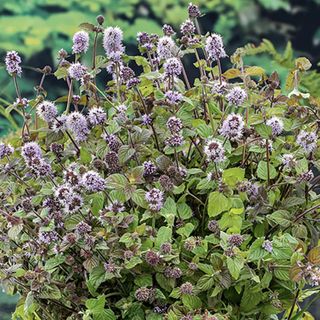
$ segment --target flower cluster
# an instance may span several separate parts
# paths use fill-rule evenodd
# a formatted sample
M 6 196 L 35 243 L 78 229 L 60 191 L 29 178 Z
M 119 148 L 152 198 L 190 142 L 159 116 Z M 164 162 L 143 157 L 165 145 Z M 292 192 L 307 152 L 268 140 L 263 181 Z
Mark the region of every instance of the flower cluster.
M 20 67 L 21 62 L 21 58 L 20 57 L 16 51 L 9 51 L 11 52 L 7 52 L 6 56 L 5 61 L 6 68 L 9 74 L 13 75 L 17 75 L 20 76 L 22 72 L 21 65 Z
M 204 148 L 204 152 L 206 156 L 208 161 L 212 161 L 215 163 L 219 163 L 225 160 L 225 151 L 221 142 L 215 139 L 211 139 L 213 140 L 208 141 Z

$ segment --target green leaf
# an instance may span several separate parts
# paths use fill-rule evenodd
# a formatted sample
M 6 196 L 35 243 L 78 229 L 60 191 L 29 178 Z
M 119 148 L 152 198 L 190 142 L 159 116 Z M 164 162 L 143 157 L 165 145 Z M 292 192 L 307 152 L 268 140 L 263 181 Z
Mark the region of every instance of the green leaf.
M 230 206 L 231 208 L 231 203 L 229 199 L 225 197 L 222 193 L 217 192 L 213 192 L 209 194 L 208 207 L 208 213 L 209 217 L 214 217 L 225 211 L 229 210 Z
M 131 198 L 137 205 L 143 208 L 148 208 L 148 205 L 146 200 L 145 199 L 145 194 L 146 192 L 142 189 L 138 189 L 132 194 Z
M 92 212 L 96 217 L 99 213 L 101 209 L 102 210 L 104 206 L 104 194 L 101 192 L 97 192 L 99 193 L 95 193 L 92 197 L 92 201 L 91 202 L 92 204 L 91 208 Z
M 197 285 L 197 289 L 201 291 L 206 291 L 212 288 L 214 284 L 214 280 L 211 273 L 211 275 L 210 275 L 208 274 L 203 276 L 198 280 Z
M 94 268 L 92 272 L 89 274 L 89 278 L 88 282 L 89 282 L 94 291 L 96 291 L 100 285 L 101 284 L 104 282 L 105 276 L 106 271 L 102 265 L 97 266 L 99 267 Z
M 255 292 L 252 287 L 246 286 L 243 294 L 242 297 L 240 305 L 240 310 L 241 308 L 242 312 L 248 312 L 254 309 L 260 302 L 262 298 L 262 296 L 260 292 Z
M 59 289 L 56 285 L 44 285 L 41 290 L 37 297 L 41 299 L 48 299 L 59 300 L 61 297 L 61 293 Z
M 233 258 L 229 257 L 227 257 L 227 266 L 230 273 L 235 280 L 237 280 L 244 265 L 244 260 L 242 257 L 238 256 L 237 256 Z
M 245 173 L 245 169 L 239 168 L 231 168 L 223 171 L 222 178 L 225 183 L 232 188 L 236 186 L 237 183 L 243 181 Z
M 186 238 L 189 237 L 194 229 L 194 225 L 192 223 L 188 223 L 183 227 L 179 228 L 176 232 L 180 235 L 182 235 L 186 237 Z
M 316 246 L 318 247 L 313 248 L 309 251 L 308 256 L 307 255 L 309 261 L 314 264 L 320 264 L 320 246 Z
M 278 210 L 267 216 L 267 219 L 279 225 L 284 227 L 288 227 L 290 226 L 292 222 L 291 220 L 291 216 L 289 212 L 285 210 Z
M 258 177 L 263 180 L 268 180 L 268 169 L 267 162 L 263 161 L 260 161 L 258 165 L 257 172 Z M 277 172 L 275 168 L 272 164 L 269 163 L 269 171 L 270 179 L 273 179 L 277 177 Z
M 255 261 L 263 258 L 268 255 L 268 252 L 262 248 L 262 244 L 265 242 L 264 238 L 260 238 L 260 239 L 255 240 L 252 244 L 249 250 L 248 260 L 251 261 Z
M 182 299 L 183 305 L 187 307 L 190 310 L 195 310 L 201 308 L 202 304 L 201 299 L 199 297 L 192 295 L 182 295 Z
M 118 153 L 119 155 L 119 160 L 121 164 L 122 164 L 126 163 L 129 159 L 133 158 L 132 157 L 135 153 L 135 149 L 127 145 L 122 145 L 124 146 L 121 146 Z
M 295 60 L 295 64 L 296 68 L 300 70 L 301 71 L 305 71 L 309 70 L 312 66 L 311 62 L 305 57 L 300 57 Z
M 272 130 L 271 126 L 269 126 L 265 124 L 259 124 L 255 126 L 255 129 L 260 136 L 265 139 L 269 139 L 272 135 Z
M 127 178 L 124 175 L 120 174 L 113 174 L 106 178 L 106 187 L 109 189 L 114 189 L 118 190 L 120 189 L 124 189 L 128 182 Z
M 85 304 L 88 309 L 93 313 L 101 312 L 104 308 L 105 304 L 105 296 L 101 295 L 95 299 L 88 299 Z
M 178 203 L 177 206 L 178 214 L 181 219 L 184 220 L 190 219 L 192 216 L 192 209 L 184 202 L 182 203 Z
M 152 275 L 148 274 L 143 274 L 145 275 L 140 275 L 136 277 L 135 276 L 134 283 L 139 287 L 152 287 L 153 284 Z
M 240 215 L 236 215 L 228 212 L 223 214 L 221 220 L 220 218 L 219 225 L 220 229 L 225 230 L 227 229 L 229 233 L 240 233 L 242 225 L 242 218 Z
M 155 242 L 155 248 L 158 249 L 160 248 L 161 244 L 165 243 L 166 242 L 171 242 L 172 238 L 172 229 L 168 227 L 162 226 L 158 231 L 157 236 Z
M 88 164 L 92 161 L 92 157 L 90 152 L 86 149 L 82 147 L 81 146 L 80 153 L 80 160 L 82 164 Z
M 45 266 L 45 270 L 51 272 L 49 271 L 54 271 L 51 269 L 54 269 L 60 265 L 65 262 L 66 257 L 62 255 L 58 255 L 58 256 L 51 258 L 47 260 Z

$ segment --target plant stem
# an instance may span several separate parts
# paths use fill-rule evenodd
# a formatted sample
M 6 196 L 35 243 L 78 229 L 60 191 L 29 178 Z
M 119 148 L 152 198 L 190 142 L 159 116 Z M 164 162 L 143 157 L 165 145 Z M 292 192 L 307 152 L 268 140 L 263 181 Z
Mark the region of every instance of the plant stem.
M 187 90 L 190 90 L 191 89 L 190 82 L 189 82 L 187 74 L 181 58 L 179 58 L 182 68 L 182 71 L 183 75 L 187 88 Z
M 269 142 L 267 138 L 266 140 L 266 151 L 267 167 L 267 177 L 268 187 L 270 184 L 270 162 L 269 147 Z
M 68 114 L 70 110 L 71 98 L 73 89 L 72 91 L 72 83 L 73 85 L 72 79 L 67 78 L 67 83 L 69 88 L 68 93 L 67 103 L 66 110 L 66 114 Z
M 145 113 L 148 114 L 147 106 L 146 105 L 143 97 L 139 89 L 137 88 L 136 87 L 136 91 L 138 94 L 139 98 L 141 102 Z M 156 146 L 158 150 L 159 152 L 160 150 L 160 148 L 155 129 L 153 125 L 153 123 L 151 123 L 150 126 L 152 130 L 156 145 Z
M 294 309 L 295 306 L 300 292 L 299 288 L 296 293 L 295 297 L 293 301 L 292 308 L 291 306 L 290 312 L 288 316 L 288 319 L 286 320 L 290 320 L 292 316 Z

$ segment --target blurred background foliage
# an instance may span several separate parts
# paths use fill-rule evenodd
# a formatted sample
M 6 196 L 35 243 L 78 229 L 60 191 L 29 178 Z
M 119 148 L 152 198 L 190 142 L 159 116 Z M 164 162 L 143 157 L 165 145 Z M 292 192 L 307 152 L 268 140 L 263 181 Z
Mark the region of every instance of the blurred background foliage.
M 24 71 L 19 83 L 24 97 L 30 98 L 34 97 L 34 88 L 40 80 L 41 74 L 34 72 L 31 67 L 53 66 L 57 63 L 56 54 L 59 49 L 63 48 L 70 52 L 72 44 L 71 38 L 81 22 L 95 23 L 96 15 L 101 14 L 106 17 L 105 25 L 117 25 L 123 29 L 127 53 L 131 55 L 137 54 L 136 45 L 136 34 L 140 31 L 162 34 L 161 28 L 164 23 L 171 24 L 178 32 L 180 24 L 187 18 L 187 6 L 190 0 L 0 0 L 0 56 L 3 61 L 6 50 L 16 50 L 22 55 Z M 244 47 L 246 52 L 245 63 L 263 67 L 269 72 L 277 70 L 284 84 L 295 57 L 304 55 L 309 58 L 314 68 L 302 82 L 305 89 L 320 97 L 320 89 L 319 63 L 320 59 L 320 0 L 201 0 L 193 2 L 199 5 L 204 15 L 200 20 L 203 32 L 216 32 L 222 34 L 229 56 L 238 48 L 250 43 L 255 44 Z M 1 114 L 5 114 L 5 110 L 15 99 L 14 88 L 2 62 L 0 66 L 0 136 L 15 128 L 15 119 L 5 119 Z M 53 77 L 46 80 L 46 87 L 49 93 L 49 98 L 53 99 L 65 93 L 64 81 L 55 81 Z M 0 320 L 11 319 L 9 314 L 16 300 L 0 294 Z M 261 41 L 265 38 L 271 41 Z

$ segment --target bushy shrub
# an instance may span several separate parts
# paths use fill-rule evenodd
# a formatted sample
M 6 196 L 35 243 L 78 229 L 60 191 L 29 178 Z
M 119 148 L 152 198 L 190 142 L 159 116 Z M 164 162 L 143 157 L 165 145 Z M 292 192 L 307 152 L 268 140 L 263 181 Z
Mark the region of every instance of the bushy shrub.
M 53 101 L 46 98 L 45 81 L 52 71 L 48 65 L 41 70 L 43 75 L 34 99 L 22 98 L 17 79 L 23 72 L 18 52 L 8 52 L 5 61 L 17 91 L 17 100 L 11 107 L 23 115 L 24 123 L 21 133 L 0 144 L 1 172 L 1 281 L 8 291 L 22 294 L 13 319 L 149 319 L 199 319 L 278 319 L 278 315 L 284 312 L 284 319 L 310 319 L 311 315 L 298 305 L 309 296 L 319 297 L 320 267 L 320 249 L 318 242 L 320 201 L 317 194 L 318 178 L 313 175 L 319 165 L 317 143 L 319 128 L 319 101 L 308 93 L 299 91 L 299 81 L 311 66 L 307 58 L 298 58 L 290 74 L 293 91 L 284 96 L 276 71 L 268 76 L 260 66 L 245 66 L 242 59 L 243 50 L 237 50 L 231 58 L 234 68 L 222 72 L 220 60 L 228 58 L 219 34 L 200 35 L 197 19 L 201 14 L 197 6 L 189 5 L 189 19 L 181 27 L 178 38 L 169 24 L 163 27 L 164 37 L 142 32 L 137 35 L 141 56 L 127 56 L 122 41 L 122 30 L 116 27 L 103 28 L 103 17 L 97 17 L 98 25 L 85 24 L 86 30 L 74 35 L 72 56 L 61 48 L 59 52 L 59 66 L 54 75 L 66 83 L 68 94 Z M 200 76 L 192 82 L 182 60 L 187 55 L 193 59 Z M 104 77 L 104 68 L 113 78 L 103 90 L 96 85 L 96 77 Z M 83 65 L 82 60 L 93 40 L 92 65 Z M 97 40 L 101 35 L 106 56 L 96 56 Z M 130 68 L 135 62 L 143 70 L 138 77 Z

